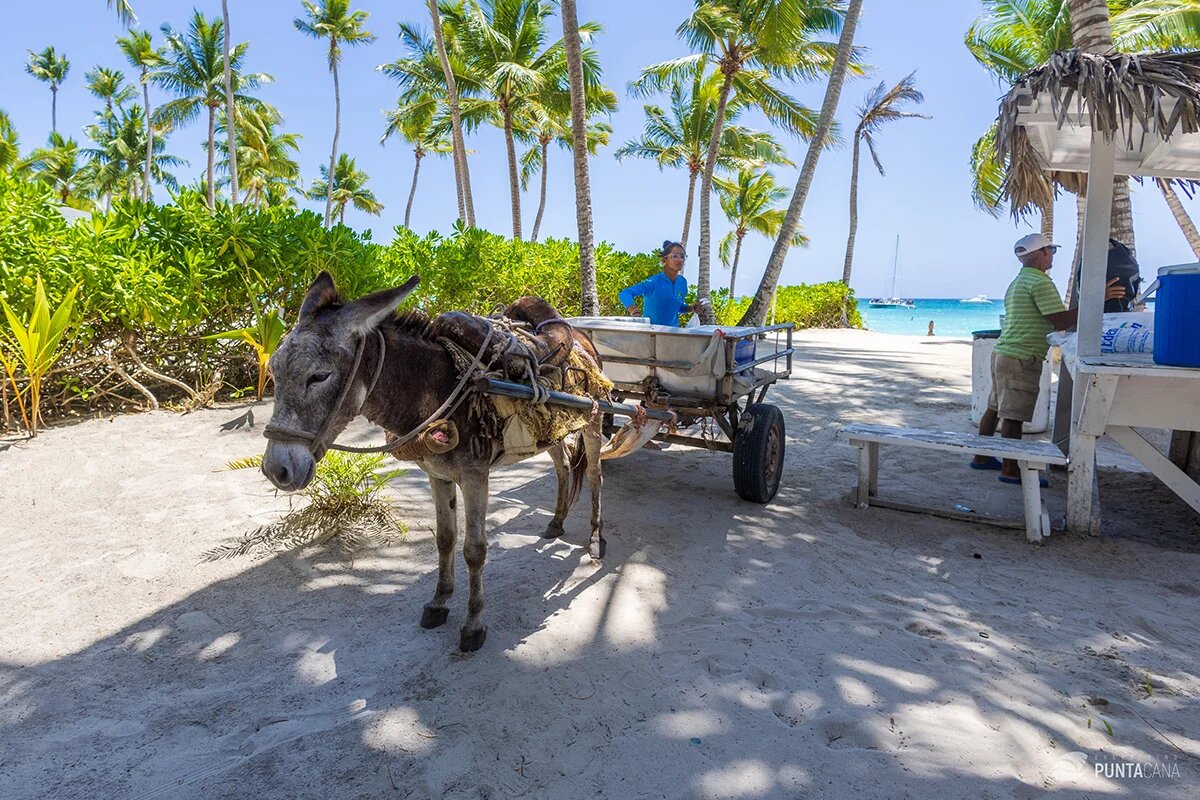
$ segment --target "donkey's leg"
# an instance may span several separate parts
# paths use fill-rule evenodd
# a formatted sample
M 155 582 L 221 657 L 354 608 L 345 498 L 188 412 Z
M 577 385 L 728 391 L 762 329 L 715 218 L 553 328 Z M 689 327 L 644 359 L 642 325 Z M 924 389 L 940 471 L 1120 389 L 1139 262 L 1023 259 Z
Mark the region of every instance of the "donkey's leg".
M 548 524 L 542 535 L 543 538 L 557 538 L 564 534 L 563 524 L 569 510 L 571 477 L 569 468 L 568 439 L 553 446 L 548 451 L 553 462 L 557 481 L 557 493 L 553 519 Z
M 430 603 L 424 607 L 420 624 L 427 629 L 438 627 L 446 622 L 448 617 L 447 603 L 454 590 L 454 572 L 455 544 L 457 533 L 456 486 L 452 481 L 429 476 L 436 512 L 436 539 L 439 555 L 439 575 L 435 593 Z
M 486 468 L 475 472 L 468 472 L 463 477 L 461 486 L 464 496 L 466 525 L 463 552 L 469 573 L 470 589 L 468 604 L 468 617 L 460 632 L 460 649 L 464 652 L 471 652 L 479 649 L 485 641 L 487 629 L 482 620 L 484 607 L 483 570 L 487 552 L 486 517 L 489 493 L 489 477 Z
M 601 503 L 602 477 L 600 452 L 603 444 L 602 426 L 604 416 L 594 412 L 588 425 L 582 432 L 587 464 L 586 473 L 589 484 L 592 504 L 591 523 L 591 533 L 589 541 L 589 555 L 596 560 L 603 558 L 606 550 L 606 541 L 603 535 L 603 526 L 601 514 Z

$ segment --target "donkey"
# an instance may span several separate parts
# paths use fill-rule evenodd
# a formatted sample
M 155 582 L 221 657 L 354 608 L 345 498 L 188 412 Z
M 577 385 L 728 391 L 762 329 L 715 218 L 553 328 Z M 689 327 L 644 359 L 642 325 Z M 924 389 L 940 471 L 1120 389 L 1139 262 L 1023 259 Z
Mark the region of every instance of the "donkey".
M 428 474 L 435 506 L 439 572 L 435 594 L 423 610 L 420 625 L 429 630 L 447 622 L 447 603 L 454 589 L 454 550 L 457 534 L 456 485 L 464 496 L 466 529 L 463 550 L 470 577 L 468 616 L 460 632 L 460 649 L 466 653 L 480 649 L 486 638 L 482 576 L 487 549 L 485 529 L 491 467 L 504 461 L 503 440 L 488 432 L 479 415 L 470 413 L 470 403 L 455 403 L 446 414 L 455 436 L 437 435 L 424 446 L 411 437 L 443 412 L 465 380 L 442 341 L 448 339 L 483 361 L 507 343 L 487 320 L 457 311 L 431 319 L 419 311 L 396 316 L 397 307 L 420 281 L 415 276 L 401 286 L 343 303 L 329 274 L 322 271 L 308 289 L 296 324 L 269 361 L 275 385 L 275 407 L 265 433 L 269 439 L 261 470 L 277 488 L 290 492 L 304 488 L 313 478 L 317 461 L 358 413 L 390 433 L 386 449 L 402 460 L 412 460 Z M 602 416 L 594 412 L 585 428 L 558 442 L 536 443 L 552 456 L 558 485 L 554 515 L 542 535 L 548 539 L 563 535 L 563 522 L 586 473 L 592 498 L 590 556 L 601 559 L 605 548 L 600 515 Z M 587 338 L 579 335 L 548 303 L 537 298 L 522 298 L 506 310 L 506 316 L 534 325 L 539 334 L 530 350 L 542 364 L 561 364 L 576 343 L 599 367 L 599 359 Z

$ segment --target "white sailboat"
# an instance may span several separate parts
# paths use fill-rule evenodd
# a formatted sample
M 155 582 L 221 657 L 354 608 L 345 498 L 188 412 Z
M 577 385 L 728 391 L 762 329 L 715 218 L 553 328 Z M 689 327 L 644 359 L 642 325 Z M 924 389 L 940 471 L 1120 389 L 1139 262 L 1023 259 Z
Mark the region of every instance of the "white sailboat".
M 901 298 L 897 297 L 895 292 L 898 263 L 899 235 L 897 235 L 896 240 L 893 263 L 893 270 L 891 288 L 891 295 L 886 298 L 874 298 L 870 299 L 868 304 L 870 308 L 915 308 L 915 304 L 911 299 Z

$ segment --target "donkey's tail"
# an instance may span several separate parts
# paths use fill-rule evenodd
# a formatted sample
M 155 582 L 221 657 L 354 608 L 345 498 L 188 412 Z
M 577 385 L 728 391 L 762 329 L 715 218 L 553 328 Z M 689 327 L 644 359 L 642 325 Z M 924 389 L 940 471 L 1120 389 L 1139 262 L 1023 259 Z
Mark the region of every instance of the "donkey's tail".
M 564 447 L 567 465 L 570 478 L 570 489 L 568 503 L 568 509 L 572 506 L 579 495 L 586 477 L 587 465 L 587 453 L 582 433 L 577 432 L 567 438 L 564 442 Z

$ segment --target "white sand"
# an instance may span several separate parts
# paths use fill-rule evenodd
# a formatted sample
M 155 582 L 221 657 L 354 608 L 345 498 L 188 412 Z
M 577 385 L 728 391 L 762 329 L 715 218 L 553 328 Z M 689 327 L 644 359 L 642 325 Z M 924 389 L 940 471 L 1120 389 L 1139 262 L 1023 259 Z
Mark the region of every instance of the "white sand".
M 289 506 L 253 471 L 217 472 L 224 461 L 262 451 L 263 406 L 254 431 L 218 431 L 236 410 L 131 415 L 54 429 L 0 453 L 3 521 L 0 543 L 0 798 L 100 798 L 703 797 L 1026 798 L 1054 789 L 1056 797 L 1195 798 L 1200 791 L 1200 526 L 1195 515 L 1147 475 L 1104 472 L 1105 538 L 1054 536 L 1041 548 L 1026 543 L 1022 532 L 848 505 L 855 451 L 833 438 L 840 424 L 858 420 L 969 430 L 969 344 L 841 331 L 804 333 L 796 378 L 771 392 L 788 419 L 787 473 L 778 499 L 764 507 L 739 501 L 732 490 L 729 456 L 677 447 L 606 464 L 605 507 L 608 558 L 598 567 L 586 556 L 586 501 L 574 510 L 563 542 L 539 540 L 554 496 L 545 457 L 495 474 L 487 571 L 489 639 L 476 655 L 456 652 L 467 597 L 463 564 L 448 626 L 427 632 L 416 625 L 437 573 L 428 490 L 417 471 L 396 482 L 401 512 L 413 527 L 407 543 L 344 563 L 331 552 L 201 564 L 201 553 L 274 517 Z M 880 489 L 898 498 L 1020 514 L 1019 490 L 935 452 L 884 450 Z M 1168 774 L 1139 778 L 1096 777 L 1094 762 L 1158 764 Z M 1062 514 L 1062 473 L 1048 492 L 1053 515 Z

